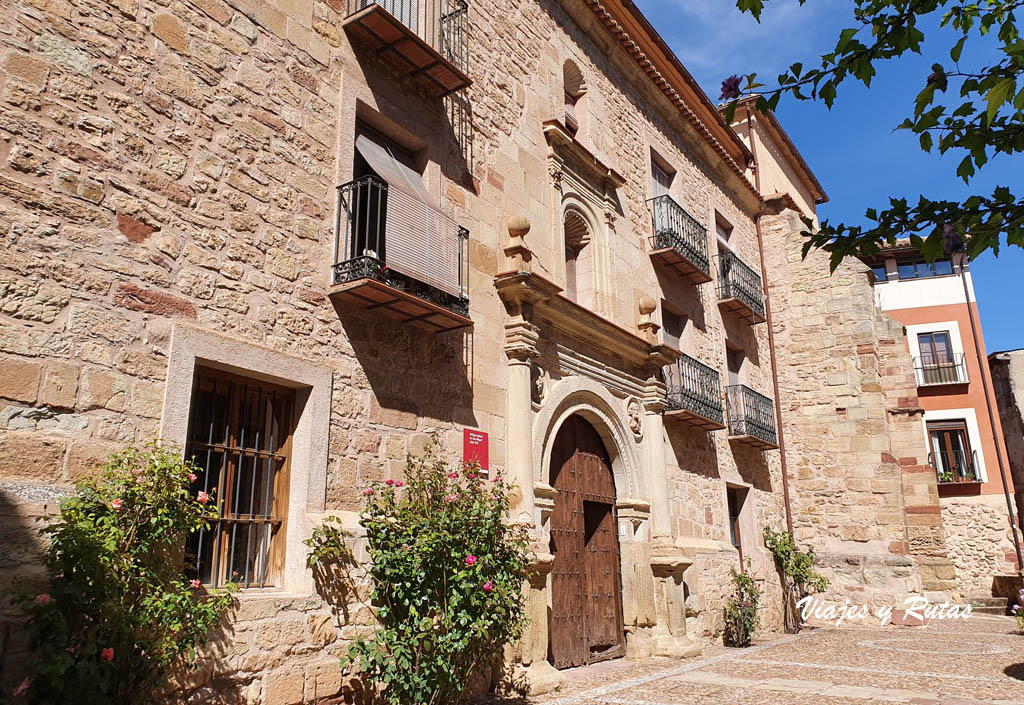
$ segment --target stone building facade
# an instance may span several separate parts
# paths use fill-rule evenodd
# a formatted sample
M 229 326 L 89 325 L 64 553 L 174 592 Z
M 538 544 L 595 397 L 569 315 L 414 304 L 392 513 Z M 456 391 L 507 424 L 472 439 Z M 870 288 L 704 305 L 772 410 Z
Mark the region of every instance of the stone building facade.
M 865 274 L 852 264 L 830 279 L 823 261 L 799 259 L 798 213 L 813 216 L 816 182 L 780 128 L 766 123 L 763 143 L 728 124 L 630 1 L 566 0 L 434 4 L 329 0 L 21 1 L 0 22 L 0 511 L 8 544 L 32 546 L 32 517 L 53 511 L 56 498 L 124 443 L 158 436 L 205 460 L 201 480 L 229 494 L 227 457 L 236 451 L 249 457 L 250 507 L 264 538 L 244 546 L 244 589 L 224 635 L 182 691 L 194 703 L 229 697 L 268 705 L 319 701 L 351 687 L 337 664 L 347 642 L 371 623 L 365 604 L 335 610 L 317 591 L 302 542 L 327 513 L 337 515 L 355 532 L 363 487 L 403 473 L 406 459 L 436 437 L 446 457 L 458 461 L 467 430 L 486 442 L 491 472 L 504 472 L 519 484 L 514 516 L 533 530 L 537 560 L 526 584 L 532 620 L 512 659 L 534 691 L 556 686 L 559 666 L 614 656 L 689 656 L 720 635 L 730 570 L 747 561 L 766 589 L 764 629 L 781 626 L 780 589 L 761 529 L 793 522 L 799 538 L 822 551 L 831 577 L 851 594 L 863 583 L 877 592 L 946 589 L 950 582 L 934 483 L 912 429 L 920 415 L 900 329 L 874 309 Z M 609 643 L 566 643 L 558 597 L 573 581 L 560 542 L 579 527 L 567 518 L 574 472 L 612 489 L 586 500 L 612 550 L 616 621 Z M 192 547 L 197 575 L 213 584 L 232 572 L 236 545 L 214 536 Z M 28 549 L 2 560 L 4 586 L 36 571 Z M 13 664 L 24 647 L 15 628 L 6 629 L 3 648 Z M 785 439 L 791 506 L 778 447 Z M 766 301 L 760 277 L 773 270 Z
M 939 509 L 935 472 L 929 465 L 920 427 L 922 414 L 901 326 L 876 306 L 867 267 L 856 261 L 844 261 L 831 273 L 827 253 L 815 250 L 803 258 L 804 230 L 817 224 L 816 208 L 827 196 L 775 117 L 758 113 L 747 100 L 737 113 L 736 129 L 753 151 L 758 169 L 755 182 L 775 211 L 760 218 L 774 328 L 774 349 L 779 361 L 778 382 L 794 535 L 799 543 L 814 546 L 821 572 L 830 580 L 829 600 L 897 606 L 910 594 L 953 592 L 955 571 L 947 555 Z
M 255 515 L 267 543 L 245 544 L 244 590 L 225 636 L 183 690 L 197 703 L 227 692 L 257 704 L 313 702 L 348 688 L 337 661 L 348 640 L 368 623 L 367 608 L 354 605 L 341 620 L 317 593 L 301 542 L 326 513 L 339 514 L 354 530 L 365 485 L 403 472 L 405 454 L 419 452 L 433 434 L 454 461 L 467 429 L 487 434 L 491 470 L 509 473 L 521 486 L 515 516 L 534 527 L 538 561 L 527 584 L 533 621 L 515 656 L 535 690 L 557 684 L 547 615 L 564 555 L 551 548 L 563 492 L 553 452 L 569 424 L 596 435 L 615 492 L 599 509 L 612 517 L 621 605 L 618 645 L 591 644 L 583 657 L 693 654 L 721 633 L 724 598 L 741 550 L 758 576 L 773 576 L 759 527 L 784 522 L 780 467 L 769 397 L 772 388 L 754 219 L 765 203 L 745 176 L 748 151 L 632 4 L 585 2 L 453 3 L 440 36 L 429 32 L 440 18 L 418 5 L 269 0 L 18 2 L 4 17 L 0 53 L 0 196 L 4 254 L 0 266 L 0 459 L 5 536 L 27 545 L 32 515 L 52 511 L 57 497 L 122 444 L 155 436 L 183 445 L 192 457 L 243 450 L 254 459 L 249 479 L 267 505 Z M 201 538 L 194 569 L 207 582 L 219 582 L 234 565 L 217 542 L 203 561 Z M 353 195 L 361 188 L 387 189 L 386 221 L 373 230 Z M 425 265 L 401 247 L 400 216 L 435 243 Z M 669 208 L 668 244 L 657 240 L 649 198 Z M 767 578 L 768 630 L 778 626 L 778 583 Z M 729 350 L 736 409 L 724 403 L 718 370 L 726 371 Z M 694 393 L 679 375 L 681 348 L 701 377 Z M 216 463 L 205 462 L 201 481 L 231 492 Z M 23 579 L 32 562 L 26 555 L 4 569 L 4 583 Z M 18 630 L 6 630 L 5 653 L 20 654 Z M 570 462 L 583 451 L 569 441 Z

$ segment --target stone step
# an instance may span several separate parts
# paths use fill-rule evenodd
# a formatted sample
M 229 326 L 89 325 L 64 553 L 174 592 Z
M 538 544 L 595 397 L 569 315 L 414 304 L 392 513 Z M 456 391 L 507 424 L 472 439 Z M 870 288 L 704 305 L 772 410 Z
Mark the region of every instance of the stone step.
M 1009 603 L 1008 599 L 1004 597 L 978 596 L 968 596 L 967 601 L 971 604 L 973 613 L 984 614 L 1005 615 L 1008 613 Z

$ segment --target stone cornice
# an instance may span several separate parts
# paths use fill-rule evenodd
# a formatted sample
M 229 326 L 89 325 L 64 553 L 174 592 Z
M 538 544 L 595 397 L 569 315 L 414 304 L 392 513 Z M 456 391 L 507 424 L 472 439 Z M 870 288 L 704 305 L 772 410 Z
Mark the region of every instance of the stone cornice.
M 630 0 L 581 0 L 583 4 L 598 20 L 638 67 L 666 97 L 698 135 L 735 175 L 748 193 L 760 200 L 760 196 L 747 178 L 745 170 L 753 156 L 720 114 L 716 107 L 700 88 L 639 10 Z M 564 5 L 568 6 L 568 0 L 561 0 Z
M 654 369 L 670 364 L 679 357 L 672 348 L 658 343 L 650 343 L 642 337 L 623 328 L 564 296 L 560 287 L 535 273 L 520 271 L 498 273 L 495 277 L 495 286 L 499 295 L 508 307 L 519 312 L 523 319 L 535 324 L 542 318 L 562 333 L 591 345 L 596 345 L 632 365 Z
M 575 138 L 562 122 L 556 119 L 551 119 L 543 122 L 542 127 L 544 135 L 552 149 L 559 156 L 563 158 L 568 157 L 576 164 L 588 172 L 593 177 L 611 190 L 620 188 L 626 183 L 626 179 L 614 169 L 606 165 Z

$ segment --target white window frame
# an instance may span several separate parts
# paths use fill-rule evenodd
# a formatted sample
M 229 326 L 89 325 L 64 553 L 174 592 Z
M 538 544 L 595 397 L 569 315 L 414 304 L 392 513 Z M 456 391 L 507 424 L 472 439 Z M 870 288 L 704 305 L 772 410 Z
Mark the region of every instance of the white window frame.
M 922 371 L 916 368 L 921 357 L 918 335 L 922 334 L 948 332 L 950 337 L 951 352 L 955 359 L 962 357 L 964 361 L 963 366 L 963 379 L 961 384 L 967 384 L 970 380 L 967 369 L 966 358 L 958 322 L 954 321 L 944 321 L 931 323 L 910 325 L 905 327 L 909 350 L 915 365 L 915 378 L 918 386 L 922 386 L 924 382 Z
M 924 436 L 928 452 L 932 452 L 931 440 L 927 426 L 928 422 L 955 421 L 964 421 L 967 428 L 968 440 L 971 450 L 977 453 L 977 461 L 976 470 L 979 480 L 983 483 L 988 483 L 988 478 L 982 444 L 982 438 L 975 408 L 960 408 L 929 411 L 925 411 L 922 423 Z

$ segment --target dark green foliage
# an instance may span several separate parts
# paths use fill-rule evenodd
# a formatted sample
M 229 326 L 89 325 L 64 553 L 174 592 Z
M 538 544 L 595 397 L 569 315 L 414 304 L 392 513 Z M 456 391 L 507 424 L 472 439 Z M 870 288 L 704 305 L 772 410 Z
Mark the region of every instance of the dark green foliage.
M 151 702 L 164 690 L 171 667 L 194 660 L 196 648 L 204 643 L 232 603 L 231 589 L 208 591 L 190 584 L 182 574 L 183 548 L 187 536 L 217 518 L 216 502 L 201 503 L 191 485 L 195 468 L 172 450 L 153 442 L 141 447 L 132 447 L 113 455 L 98 477 L 79 484 L 73 494 L 61 502 L 61 513 L 42 530 L 50 543 L 44 560 L 50 583 L 45 593 L 20 596 L 29 616 L 28 626 L 33 652 L 30 673 L 15 701 L 52 705 L 75 703 L 126 705 Z
M 523 583 L 529 557 L 527 532 L 508 523 L 513 488 L 498 475 L 488 480 L 474 464 L 451 471 L 430 447 L 422 458 L 409 458 L 405 482 L 378 482 L 364 492 L 368 500 L 360 518 L 367 535 L 377 628 L 371 638 L 357 640 L 350 649 L 349 659 L 390 705 L 420 705 L 458 702 L 475 675 L 495 662 L 503 645 L 518 638 L 525 623 Z M 316 531 L 311 542 L 310 563 L 321 568 L 352 562 L 340 529 L 329 525 Z
M 916 133 L 922 151 L 955 154 L 956 175 L 967 183 L 995 155 L 1014 156 L 1024 151 L 1024 40 L 1019 35 L 1015 13 L 1024 6 L 1020 0 L 980 0 L 964 3 L 947 0 L 853 0 L 854 27 L 842 30 L 833 51 L 821 56 L 819 66 L 806 68 L 799 62 L 778 77 L 778 86 L 762 91 L 754 73 L 746 76 L 745 92 L 759 91 L 758 110 L 774 109 L 784 93 L 800 100 L 822 100 L 831 109 L 842 83 L 850 78 L 870 87 L 878 64 L 920 51 L 925 35 L 920 25 L 935 17 L 950 32 L 949 65 L 935 63 L 919 84 L 907 87 L 907 94 L 914 96 L 911 114 L 896 128 Z M 1024 247 L 1024 200 L 1005 186 L 994 189 L 992 195 L 974 194 L 960 202 L 920 197 L 915 205 L 902 198 L 891 198 L 888 209 L 867 209 L 868 226 L 823 223 L 817 232 L 808 227 L 804 255 L 813 247 L 830 252 L 833 271 L 846 256 L 875 256 L 881 247 L 894 245 L 898 239 L 907 238 L 930 261 L 943 254 L 947 231 L 965 236 L 967 252 L 972 258 L 989 249 L 998 254 L 1001 236 L 1010 244 Z M 998 51 L 998 60 L 988 65 L 961 67 L 962 51 L 972 43 Z M 737 0 L 737 8 L 758 18 L 768 0 Z M 727 118 L 731 121 L 738 101 L 734 100 L 726 107 Z

